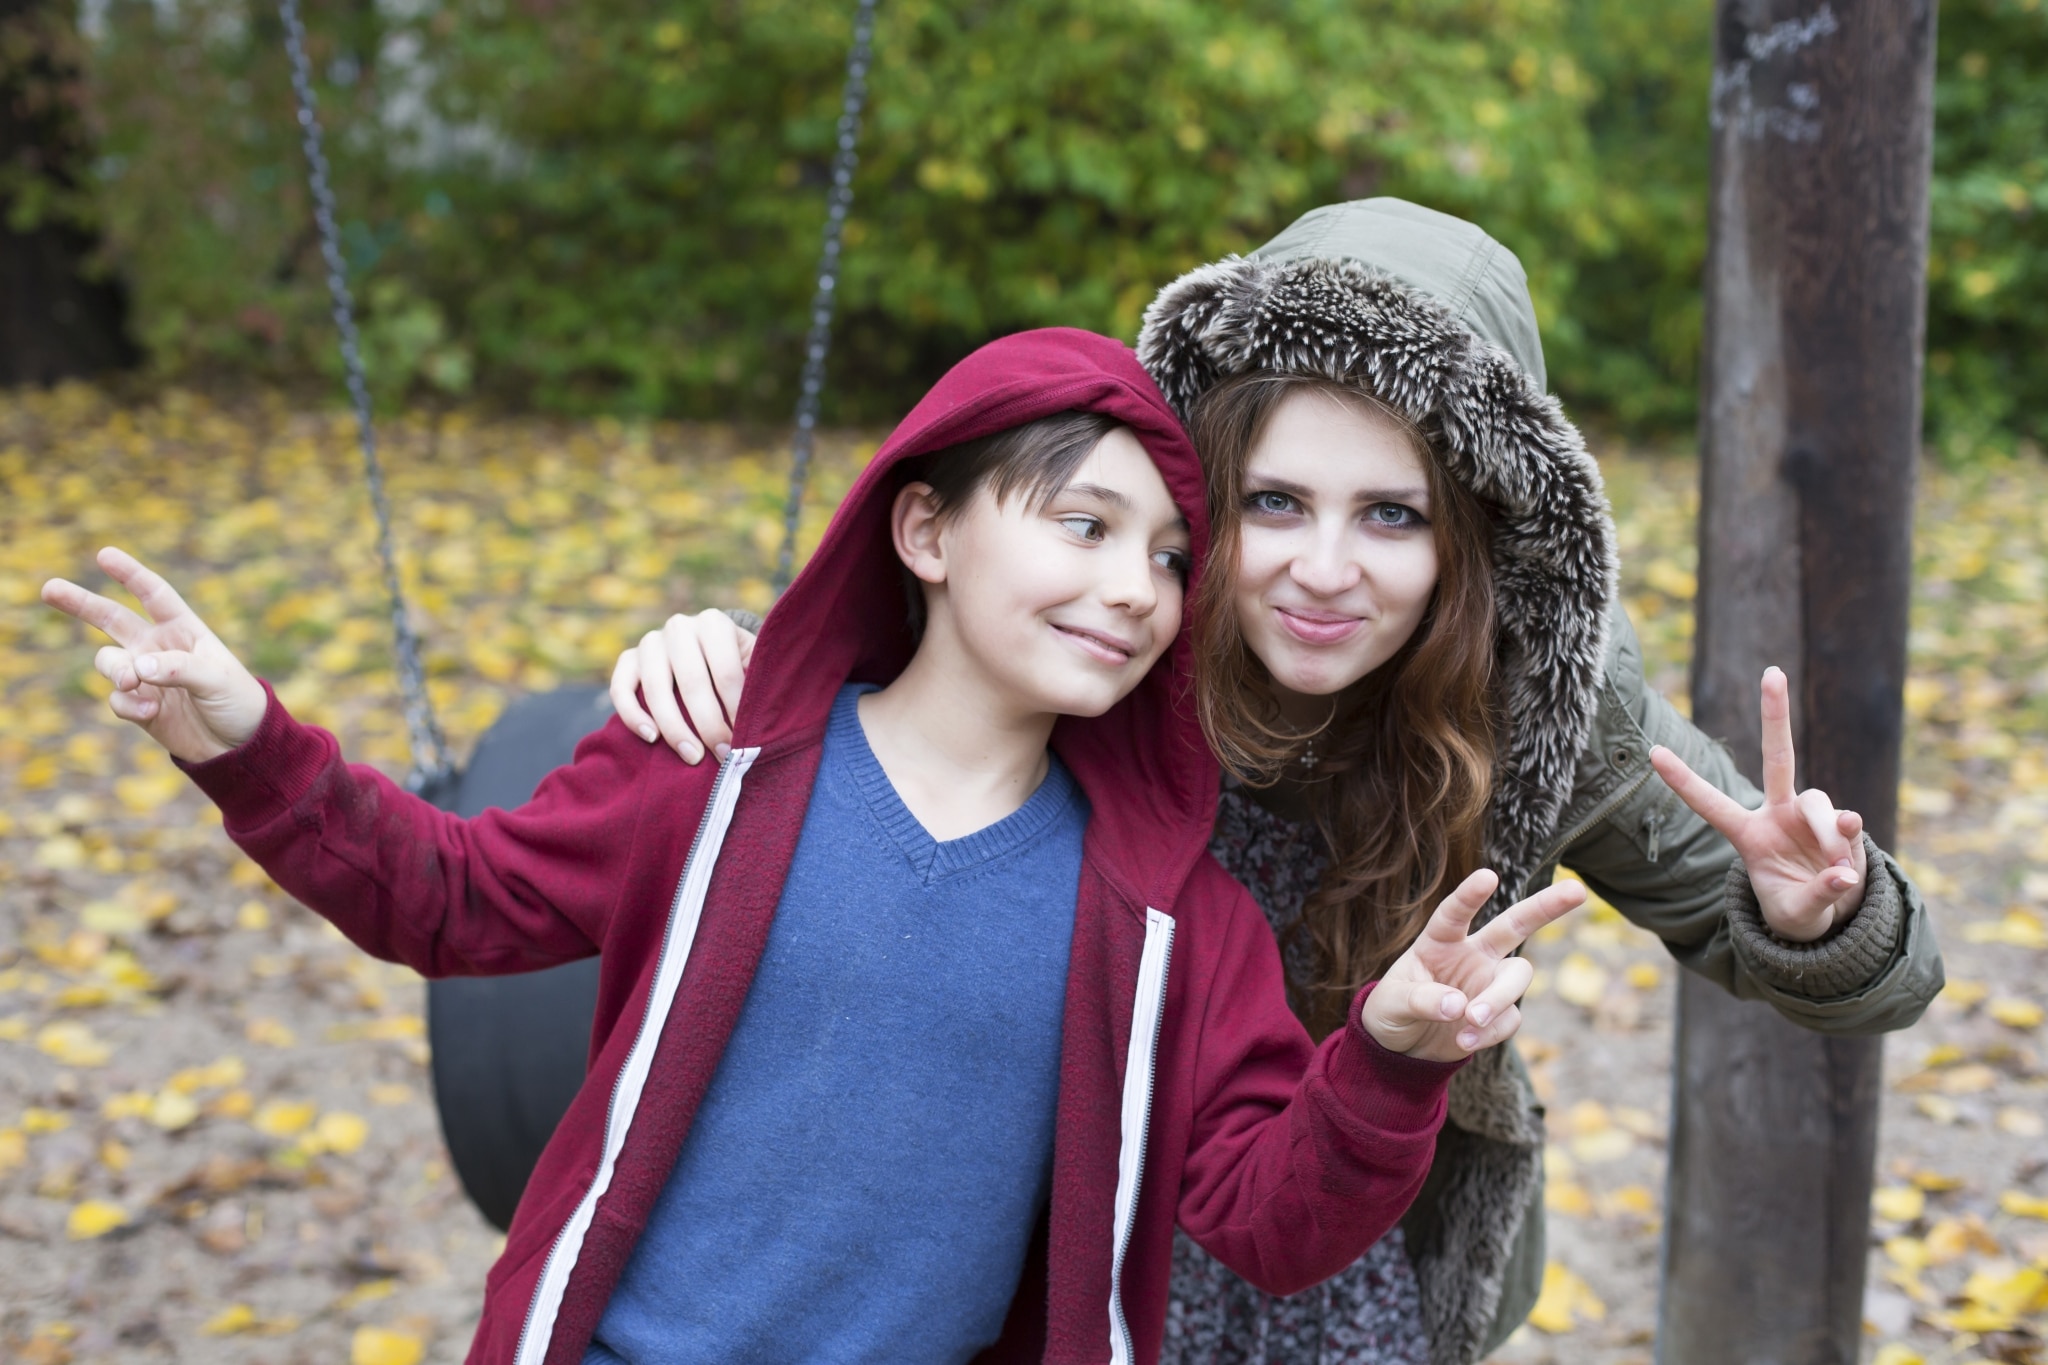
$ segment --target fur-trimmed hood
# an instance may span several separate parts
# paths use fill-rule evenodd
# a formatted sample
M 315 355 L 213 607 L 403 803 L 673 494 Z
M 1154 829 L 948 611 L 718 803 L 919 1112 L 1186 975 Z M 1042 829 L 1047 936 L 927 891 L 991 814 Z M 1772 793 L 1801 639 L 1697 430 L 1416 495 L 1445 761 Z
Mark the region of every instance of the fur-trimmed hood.
M 1579 433 L 1544 389 L 1542 353 L 1524 273 L 1514 255 L 1471 223 L 1396 199 L 1376 198 L 1314 209 L 1260 250 L 1197 268 L 1163 289 L 1147 311 L 1138 343 L 1139 357 L 1184 420 L 1201 394 L 1224 378 L 1255 369 L 1364 381 L 1382 398 L 1440 436 L 1449 475 L 1501 510 L 1493 551 L 1499 609 L 1498 685 L 1508 729 L 1500 745 L 1486 854 L 1503 882 L 1497 905 L 1523 886 L 1555 832 L 1596 711 L 1616 570 L 1615 535 L 1601 476 Z

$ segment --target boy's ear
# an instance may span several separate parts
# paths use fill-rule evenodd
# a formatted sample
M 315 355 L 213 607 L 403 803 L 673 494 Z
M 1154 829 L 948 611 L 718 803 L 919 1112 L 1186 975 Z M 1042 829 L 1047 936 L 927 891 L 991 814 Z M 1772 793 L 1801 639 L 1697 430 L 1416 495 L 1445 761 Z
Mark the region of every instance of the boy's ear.
M 914 481 L 905 485 L 896 496 L 891 509 L 891 528 L 893 545 L 899 558 L 909 572 L 922 582 L 937 585 L 946 580 L 946 568 L 941 536 L 943 526 L 931 484 Z

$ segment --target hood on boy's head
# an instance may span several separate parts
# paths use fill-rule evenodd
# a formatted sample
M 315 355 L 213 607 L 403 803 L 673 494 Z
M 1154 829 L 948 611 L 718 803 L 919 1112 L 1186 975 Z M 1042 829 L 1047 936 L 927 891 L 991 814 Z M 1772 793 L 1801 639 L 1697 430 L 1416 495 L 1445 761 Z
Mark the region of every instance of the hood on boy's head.
M 1191 530 L 1192 568 L 1186 599 L 1191 602 L 1209 543 L 1200 465 L 1178 419 L 1129 347 L 1113 339 L 1069 327 L 1022 332 L 988 343 L 952 367 L 890 435 L 836 511 L 817 550 L 765 618 L 750 664 L 748 684 L 735 726 L 735 747 L 772 745 L 821 730 L 836 691 L 849 679 L 886 684 L 900 672 L 915 650 L 888 518 L 894 498 L 918 458 L 1060 412 L 1077 409 L 1105 414 L 1130 428 L 1151 457 Z M 1096 821 L 1127 822 L 1173 850 L 1156 871 L 1169 882 L 1182 875 L 1202 846 L 1213 812 L 1218 777 L 1195 719 L 1188 684 L 1192 659 L 1189 617 L 1185 611 L 1177 639 L 1133 692 L 1101 718 L 1064 718 L 1055 732 L 1054 745 L 1094 803 Z M 1163 829 L 1188 830 L 1200 824 L 1192 852 L 1157 838 Z M 1148 896 L 1164 894 L 1150 886 L 1133 890 Z
M 1147 311 L 1138 343 L 1139 357 L 1184 419 L 1207 389 L 1240 372 L 1273 371 L 1363 383 L 1436 436 L 1447 473 L 1500 511 L 1493 548 L 1498 619 L 1498 690 L 1509 725 L 1500 747 L 1487 857 L 1507 888 L 1516 885 L 1553 829 L 1596 710 L 1616 568 L 1613 527 L 1598 467 L 1546 386 L 1542 350 L 1525 274 L 1514 255 L 1472 223 L 1398 199 L 1376 198 L 1315 208 L 1248 257 L 1232 256 L 1190 272 L 1163 289 Z

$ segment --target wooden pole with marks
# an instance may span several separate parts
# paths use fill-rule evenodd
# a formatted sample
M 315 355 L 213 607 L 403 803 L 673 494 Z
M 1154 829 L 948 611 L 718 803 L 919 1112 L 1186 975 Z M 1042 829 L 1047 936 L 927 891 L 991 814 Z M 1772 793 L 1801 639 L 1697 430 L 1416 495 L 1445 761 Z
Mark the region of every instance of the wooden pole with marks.
M 1774 662 L 1789 673 L 1802 786 L 1822 787 L 1888 847 L 1895 830 L 1910 567 L 1911 504 L 1919 445 L 1935 21 L 1933 0 L 1717 0 L 1712 108 L 1714 134 L 1701 439 L 1700 601 L 1692 687 L 1695 720 L 1759 780 L 1758 678 Z M 1859 1356 L 1881 1060 L 1880 1040 L 1825 1038 L 1681 972 L 1659 1343 L 1659 1365 L 1854 1365 Z

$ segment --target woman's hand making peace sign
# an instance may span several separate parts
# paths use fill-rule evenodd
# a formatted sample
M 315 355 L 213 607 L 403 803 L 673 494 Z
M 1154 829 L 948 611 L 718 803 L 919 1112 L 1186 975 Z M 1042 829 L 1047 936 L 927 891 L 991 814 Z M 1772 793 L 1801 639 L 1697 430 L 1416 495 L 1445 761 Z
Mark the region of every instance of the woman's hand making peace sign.
M 1762 754 L 1765 804 L 1752 812 L 1695 773 L 1678 755 L 1661 745 L 1651 751 L 1653 767 L 1682 800 L 1730 842 L 1746 866 L 1763 918 L 1776 936 L 1795 943 L 1816 940 L 1860 909 L 1868 872 L 1861 815 L 1836 809 L 1827 794 L 1817 789 L 1794 790 L 1795 764 L 1787 680 L 1782 670 L 1767 668 L 1761 684 Z

